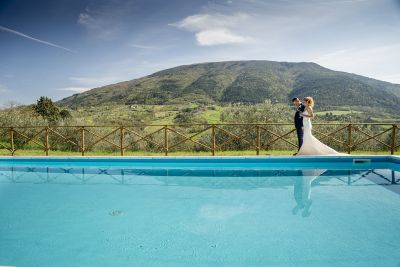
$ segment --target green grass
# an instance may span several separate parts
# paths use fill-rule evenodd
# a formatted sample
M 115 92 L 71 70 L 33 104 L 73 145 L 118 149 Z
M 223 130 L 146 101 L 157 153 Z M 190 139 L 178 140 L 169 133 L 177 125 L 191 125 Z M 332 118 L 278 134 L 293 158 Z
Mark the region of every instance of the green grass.
M 241 151 L 217 151 L 215 156 L 255 156 L 256 154 L 255 150 L 245 150 Z M 260 156 L 270 155 L 275 156 L 283 156 L 292 155 L 296 152 L 293 150 L 262 150 L 260 152 Z M 169 152 L 168 155 L 171 156 L 212 156 L 211 152 L 204 152 L 182 151 L 175 152 Z M 164 152 L 135 151 L 127 151 L 123 154 L 126 156 L 164 156 Z M 13 156 L 45 156 L 44 151 L 40 150 L 17 150 Z M 85 152 L 85 156 L 120 156 L 120 151 L 95 151 L 93 152 Z M 81 152 L 67 151 L 50 151 L 48 156 L 81 156 Z M 352 151 L 351 155 L 388 155 L 391 153 L 388 151 Z M 0 156 L 10 156 L 10 152 L 4 149 L 0 151 Z M 394 155 L 400 155 L 400 151 L 396 151 Z
M 353 114 L 351 113 L 356 114 L 360 114 L 364 112 L 358 111 L 352 111 L 346 110 L 348 111 L 342 110 L 330 110 L 328 111 L 323 111 L 317 112 L 314 114 L 319 115 L 323 115 L 327 114 L 332 113 L 332 115 L 342 115 Z
M 202 117 L 209 123 L 218 123 L 220 122 L 220 118 L 221 112 L 223 108 L 221 107 L 216 107 L 216 109 L 214 110 L 208 109 L 201 113 Z

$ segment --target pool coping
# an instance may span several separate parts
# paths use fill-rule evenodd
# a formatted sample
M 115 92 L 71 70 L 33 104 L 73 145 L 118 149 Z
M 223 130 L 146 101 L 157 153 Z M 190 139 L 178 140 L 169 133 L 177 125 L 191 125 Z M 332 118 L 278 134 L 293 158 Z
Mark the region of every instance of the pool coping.
M 253 155 L 255 156 L 0 156 L 0 160 L 12 161 L 37 160 L 50 160 L 48 161 L 57 160 L 55 161 L 64 160 L 71 160 L 75 161 L 84 160 L 103 160 L 118 161 L 141 160 L 164 160 L 168 161 L 173 160 L 192 160 L 196 159 L 207 160 L 216 160 L 220 159 L 231 160 L 243 160 L 248 159 L 260 161 L 266 160 L 277 161 L 283 160 L 308 162 L 313 161 L 345 161 L 349 159 L 375 159 L 379 161 L 386 160 L 395 163 L 400 164 L 400 156 L 396 155 L 341 155 L 337 156 L 333 155 L 315 156 L 281 156 L 265 155 L 259 156 Z

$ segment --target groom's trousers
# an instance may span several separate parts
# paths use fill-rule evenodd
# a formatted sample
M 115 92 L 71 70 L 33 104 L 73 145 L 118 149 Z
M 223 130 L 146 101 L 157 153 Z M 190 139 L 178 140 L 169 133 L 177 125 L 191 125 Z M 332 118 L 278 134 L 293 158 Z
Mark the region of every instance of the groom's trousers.
M 299 151 L 303 143 L 303 131 L 301 127 L 300 128 L 296 128 L 296 131 L 298 139 L 298 149 Z

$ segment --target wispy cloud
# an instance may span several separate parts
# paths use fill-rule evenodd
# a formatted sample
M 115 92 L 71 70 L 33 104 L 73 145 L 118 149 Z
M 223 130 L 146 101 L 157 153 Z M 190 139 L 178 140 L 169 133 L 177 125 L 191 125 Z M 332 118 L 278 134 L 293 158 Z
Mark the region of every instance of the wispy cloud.
M 83 27 L 88 31 L 92 33 L 95 37 L 102 39 L 108 40 L 109 39 L 113 39 L 118 31 L 118 26 L 114 24 L 116 23 L 106 18 L 102 15 L 94 15 L 87 12 L 88 13 L 81 13 L 78 17 L 77 23 Z
M 3 31 L 11 33 L 22 37 L 30 40 L 44 44 L 50 46 L 57 48 L 73 53 L 77 52 L 75 51 L 70 49 L 56 44 L 39 39 L 33 37 L 29 35 L 16 31 L 6 27 L 0 26 L 0 30 Z
M 131 21 L 135 18 L 141 15 L 147 16 L 147 14 L 138 14 L 138 4 L 143 1 L 121 0 L 110 0 L 108 1 L 88 1 L 88 6 L 83 10 L 79 14 L 76 21 L 79 26 L 86 30 L 88 34 L 92 37 L 109 41 L 117 39 L 120 37 L 124 37 L 131 32 L 134 25 L 126 23 L 127 21 Z M 151 10 L 157 9 L 157 7 Z
M 129 45 L 134 48 L 142 49 L 147 50 L 156 50 L 160 48 L 156 46 L 147 45 L 137 44 L 136 43 L 134 44 Z
M 101 26 L 101 24 L 99 20 L 94 18 L 90 14 L 86 13 L 80 13 L 78 17 L 77 23 L 81 25 L 90 29 L 99 29 Z
M 95 88 L 107 85 L 120 81 L 121 80 L 116 77 L 71 77 L 70 76 L 69 81 L 73 83 L 73 85 L 57 89 L 59 91 L 68 91 L 77 93 L 81 93 L 89 90 Z
M 59 91 L 70 91 L 76 93 L 81 93 L 89 90 L 92 88 L 86 87 L 67 87 L 63 88 L 56 89 Z
M 117 81 L 119 80 L 115 77 L 71 77 L 68 79 L 79 84 L 96 87 L 96 86 L 100 86 L 112 83 Z
M 247 43 L 253 41 L 253 39 L 247 36 L 235 32 L 235 28 L 241 23 L 247 20 L 250 16 L 244 13 L 238 13 L 231 15 L 226 15 L 218 13 L 216 14 L 198 14 L 186 17 L 186 18 L 178 22 L 170 24 L 172 26 L 189 31 L 194 32 L 198 44 L 202 46 L 209 46 L 227 44 Z
M 4 85 L 0 84 L 0 93 L 7 93 L 11 91 Z

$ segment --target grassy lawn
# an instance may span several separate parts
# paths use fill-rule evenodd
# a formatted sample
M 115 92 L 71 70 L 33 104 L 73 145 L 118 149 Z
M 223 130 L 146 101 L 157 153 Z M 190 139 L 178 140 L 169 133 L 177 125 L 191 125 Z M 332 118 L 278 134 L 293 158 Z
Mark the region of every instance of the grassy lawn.
M 242 151 L 217 151 L 215 156 L 255 156 L 256 152 L 253 150 L 246 150 Z M 169 152 L 168 155 L 171 156 L 211 156 L 211 152 L 202 152 L 180 151 L 175 152 Z M 260 156 L 268 155 L 277 156 L 283 156 L 292 155 L 296 152 L 294 150 L 290 151 L 280 150 L 264 150 L 260 152 Z M 163 152 L 134 151 L 126 151 L 124 155 L 127 156 L 164 156 Z M 44 151 L 40 150 L 19 150 L 15 152 L 15 156 L 45 156 Z M 97 151 L 93 152 L 85 152 L 85 156 L 120 156 L 120 152 L 114 151 Z M 352 151 L 351 155 L 390 155 L 390 151 Z M 81 156 L 81 152 L 65 151 L 50 151 L 48 156 Z M 4 150 L 0 150 L 0 156 L 10 156 L 9 152 L 3 149 Z M 400 155 L 400 151 L 396 151 L 394 155 Z
M 364 113 L 360 111 L 338 110 L 331 110 L 327 111 L 323 111 L 317 112 L 314 114 L 319 115 L 325 115 L 327 113 L 332 113 L 332 115 L 342 115 L 353 114 L 351 113 L 356 114 L 356 113 L 359 114 Z
M 209 123 L 220 123 L 220 118 L 221 112 L 223 108 L 221 107 L 215 107 L 215 110 L 209 109 L 206 110 L 201 113 L 202 117 Z

